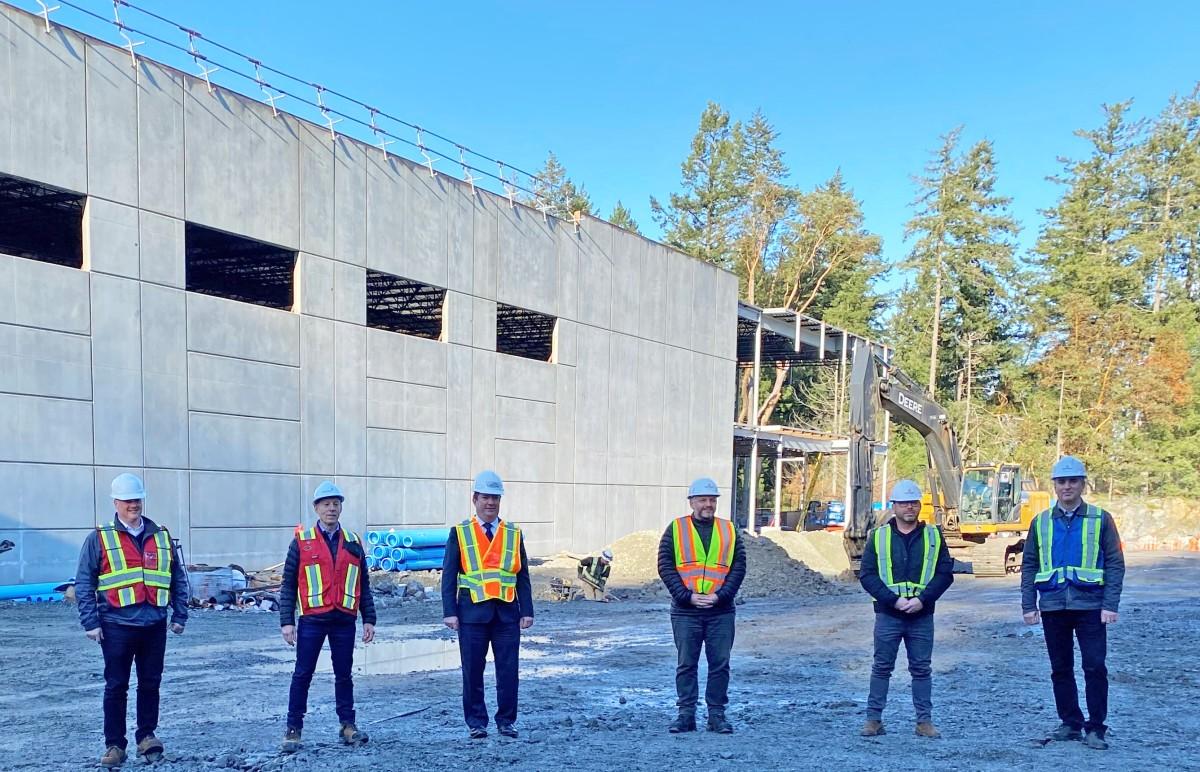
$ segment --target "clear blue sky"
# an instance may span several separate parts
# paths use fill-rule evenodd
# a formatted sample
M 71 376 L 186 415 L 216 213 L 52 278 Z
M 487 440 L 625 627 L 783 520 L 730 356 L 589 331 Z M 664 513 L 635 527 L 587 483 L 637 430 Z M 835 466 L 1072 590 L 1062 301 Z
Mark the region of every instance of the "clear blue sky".
M 620 198 L 649 236 L 660 236 L 650 217 L 648 199 L 677 190 L 679 170 L 705 102 L 716 101 L 740 119 L 760 108 L 778 130 L 795 182 L 809 188 L 840 168 L 866 210 L 866 226 L 884 238 L 885 257 L 892 263 L 904 257 L 903 228 L 915 190 L 912 180 L 946 131 L 962 124 L 967 143 L 986 138 L 995 142 L 1000 192 L 1014 198 L 1013 211 L 1025 228 L 1022 245 L 1032 245 L 1041 221 L 1038 210 L 1054 204 L 1058 188 L 1044 179 L 1061 168 L 1055 156 L 1084 152 L 1073 131 L 1098 125 L 1102 103 L 1134 98 L 1136 114 L 1156 114 L 1172 93 L 1188 93 L 1200 76 L 1200 3 L 1058 2 L 1054 3 L 874 2 L 817 3 L 641 2 L 336 3 L 307 0 L 189 3 L 140 0 L 141 5 L 278 68 L 343 92 L 525 169 L 536 170 L 551 149 L 591 194 L 602 216 Z M 55 18 L 94 32 L 100 27 L 65 8 Z M 109 17 L 112 4 L 101 0 L 71 0 Z M 143 23 L 137 13 L 124 11 L 126 24 Z M 140 49 L 162 60 L 161 47 Z M 31 0 L 14 0 L 21 7 L 38 10 Z M 172 32 L 159 24 L 147 31 Z

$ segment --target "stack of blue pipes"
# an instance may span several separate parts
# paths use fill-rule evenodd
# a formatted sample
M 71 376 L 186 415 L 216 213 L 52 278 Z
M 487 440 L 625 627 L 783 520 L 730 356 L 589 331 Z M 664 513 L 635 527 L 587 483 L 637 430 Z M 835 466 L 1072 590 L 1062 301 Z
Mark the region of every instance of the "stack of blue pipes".
M 446 543 L 450 534 L 450 528 L 417 528 L 402 530 L 371 530 L 366 532 L 368 568 L 389 571 L 408 571 L 442 569 Z

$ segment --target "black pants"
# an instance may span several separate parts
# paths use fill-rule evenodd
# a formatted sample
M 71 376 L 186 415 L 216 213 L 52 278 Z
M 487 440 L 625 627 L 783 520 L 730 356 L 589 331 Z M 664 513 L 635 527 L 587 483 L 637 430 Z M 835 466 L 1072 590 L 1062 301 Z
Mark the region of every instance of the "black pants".
M 303 720 L 307 710 L 308 693 L 320 653 L 327 637 L 329 641 L 334 678 L 336 712 L 340 722 L 353 724 L 355 717 L 352 674 L 353 654 L 356 632 L 356 618 L 345 613 L 336 612 L 301 618 L 297 627 L 296 664 L 290 687 L 287 726 L 299 730 L 303 729 Z
M 136 665 L 137 677 L 136 723 L 135 742 L 139 742 L 156 731 L 159 715 L 160 687 L 164 664 L 167 625 L 164 621 L 148 626 L 133 626 L 101 622 L 102 635 L 101 646 L 105 663 L 104 671 L 105 685 L 103 701 L 105 743 L 109 746 L 127 747 L 126 730 L 127 696 L 132 666 Z
M 461 623 L 459 630 L 459 641 L 463 680 L 463 710 L 465 720 L 469 728 L 487 728 L 488 717 L 483 680 L 487 654 L 490 644 L 495 664 L 497 708 L 495 716 L 496 725 L 510 725 L 516 721 L 518 708 L 520 628 L 518 622 L 503 622 L 497 617 L 486 623 Z
M 671 617 L 673 633 L 678 655 L 676 675 L 677 705 L 680 713 L 695 713 L 698 697 L 698 664 L 702 645 L 706 655 L 708 666 L 705 700 L 710 713 L 724 711 L 728 701 L 728 687 L 730 676 L 730 654 L 734 639 L 735 613 L 722 613 L 709 616 L 677 614 Z
M 1062 722 L 1074 728 L 1097 732 L 1103 737 L 1107 729 L 1108 677 L 1105 663 L 1106 653 L 1107 628 L 1100 620 L 1100 609 L 1041 612 L 1043 630 L 1050 661 L 1053 689 L 1058 715 Z M 1078 692 L 1074 671 L 1074 638 L 1078 639 L 1084 677 L 1088 718 L 1085 722 L 1078 702 Z

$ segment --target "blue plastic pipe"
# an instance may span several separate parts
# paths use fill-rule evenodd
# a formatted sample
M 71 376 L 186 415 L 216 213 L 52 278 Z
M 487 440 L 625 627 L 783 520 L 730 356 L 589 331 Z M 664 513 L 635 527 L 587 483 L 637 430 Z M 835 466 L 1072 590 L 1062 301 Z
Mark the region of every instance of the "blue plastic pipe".
M 392 547 L 401 546 L 401 535 L 392 529 L 384 535 L 384 542 L 387 546 Z
M 372 570 L 376 568 L 378 564 L 378 560 L 372 555 L 366 557 L 366 565 L 368 570 Z
M 415 529 L 401 532 L 401 546 L 412 548 L 440 546 L 444 547 L 448 540 L 450 532 L 449 528 L 440 528 L 436 529 Z
M 13 600 L 55 594 L 55 588 L 62 584 L 62 582 L 49 582 L 47 583 L 38 583 L 0 586 L 0 600 Z
M 389 557 L 385 557 L 379 561 L 379 568 L 385 571 L 391 571 L 395 570 L 395 562 Z
M 389 556 L 390 550 L 386 545 L 378 544 L 372 548 L 371 556 L 378 560 Z
M 440 559 L 436 560 L 428 559 L 422 560 L 406 561 L 398 566 L 396 570 L 410 571 L 438 569 L 442 568 L 444 562 Z
M 383 537 L 382 533 L 378 531 L 368 531 L 366 534 L 367 543 L 373 546 L 380 544 Z

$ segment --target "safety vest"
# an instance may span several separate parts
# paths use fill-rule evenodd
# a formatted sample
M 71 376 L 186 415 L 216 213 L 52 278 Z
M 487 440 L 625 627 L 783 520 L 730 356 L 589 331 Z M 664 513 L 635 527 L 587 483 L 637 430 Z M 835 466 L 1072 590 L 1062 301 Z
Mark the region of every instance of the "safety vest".
M 338 532 L 339 545 L 336 561 L 323 534 L 314 526 L 300 531 L 296 537 L 299 548 L 298 594 L 302 616 L 324 613 L 335 609 L 351 615 L 356 615 L 359 609 L 362 559 L 347 548 L 349 544 L 361 543 L 355 532 L 342 528 Z
M 692 517 L 688 515 L 677 519 L 672 524 L 672 538 L 674 546 L 675 565 L 684 586 L 694 593 L 703 594 L 715 593 L 724 584 L 732 562 L 736 540 L 736 529 L 730 520 L 714 518 L 711 540 L 706 551 Z
M 942 535 L 938 528 L 926 525 L 922 529 L 923 550 L 921 570 L 917 581 L 895 581 L 892 554 L 893 529 L 889 523 L 875 529 L 872 537 L 876 553 L 878 574 L 885 584 L 891 591 L 904 598 L 917 597 L 928 585 L 933 578 L 942 544 Z
M 455 527 L 460 553 L 460 568 L 457 584 L 458 590 L 468 590 L 473 604 L 489 600 L 514 601 L 516 594 L 516 577 L 521 568 L 521 533 L 517 526 L 501 520 L 489 543 L 482 526 L 476 518 L 470 518 Z
M 1053 518 L 1054 507 L 1039 514 L 1034 520 L 1033 527 L 1037 534 L 1039 553 L 1039 570 L 1035 578 L 1035 584 L 1045 589 L 1051 589 L 1065 583 L 1088 587 L 1104 586 L 1103 552 L 1101 548 L 1102 512 L 1099 508 L 1089 504 L 1081 515 L 1069 519 L 1073 521 L 1069 525 L 1065 517 Z
M 582 566 L 582 579 L 598 589 L 605 585 L 606 579 L 603 575 L 603 571 L 606 566 L 602 564 L 600 557 L 593 557 L 590 565 Z
M 171 541 L 168 531 L 161 527 L 141 547 L 128 532 L 111 524 L 97 526 L 101 547 L 100 571 L 97 582 L 97 592 L 103 593 L 110 607 L 119 608 L 144 603 L 159 607 L 169 606 L 173 556 Z

